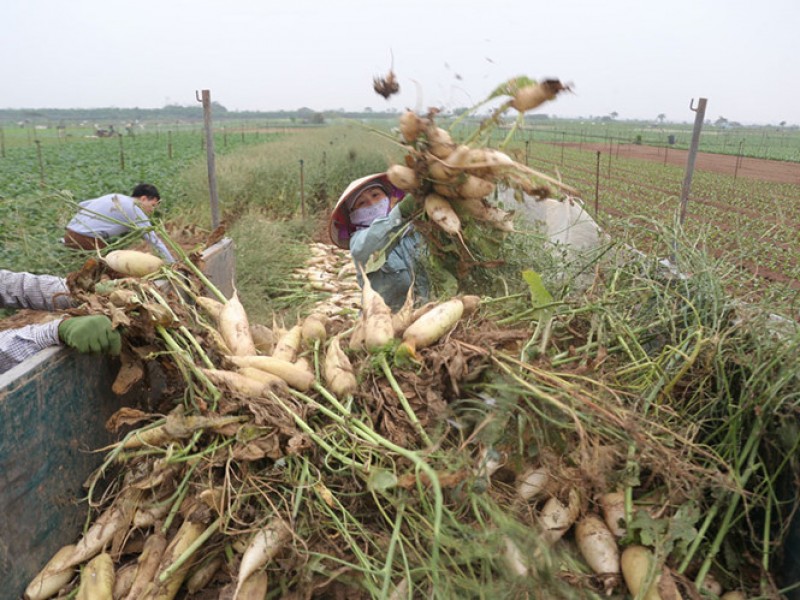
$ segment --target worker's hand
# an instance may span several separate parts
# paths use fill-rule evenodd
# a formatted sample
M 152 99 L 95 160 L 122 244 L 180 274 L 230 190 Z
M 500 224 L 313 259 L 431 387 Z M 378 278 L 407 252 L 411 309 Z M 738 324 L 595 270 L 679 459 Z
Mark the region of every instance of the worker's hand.
M 61 322 L 58 328 L 59 338 L 67 345 L 83 353 L 109 353 L 113 355 L 119 355 L 121 350 L 121 338 L 119 333 L 113 329 L 110 319 L 103 315 L 91 315 L 68 318 Z
M 412 215 L 416 207 L 416 203 L 415 199 L 412 194 L 407 194 L 397 205 L 401 214 L 403 218 L 407 218 Z

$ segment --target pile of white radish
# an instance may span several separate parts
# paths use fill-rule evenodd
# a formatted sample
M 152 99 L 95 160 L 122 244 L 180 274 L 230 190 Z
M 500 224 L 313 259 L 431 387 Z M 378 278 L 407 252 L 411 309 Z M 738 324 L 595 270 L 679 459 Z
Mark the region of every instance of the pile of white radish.
M 512 214 L 491 203 L 491 197 L 497 185 L 510 186 L 539 197 L 550 196 L 548 184 L 567 189 L 563 184 L 516 161 L 500 150 L 455 141 L 449 132 L 436 124 L 436 110 L 421 116 L 408 109 L 399 119 L 401 141 L 407 149 L 404 164 L 396 164 L 389 167 L 386 174 L 395 187 L 413 196 L 429 221 L 447 234 L 461 239 L 463 234 L 462 220 L 469 219 L 484 222 L 489 226 L 505 232 L 513 231 Z M 559 92 L 570 89 L 554 79 L 538 83 L 526 78 L 518 78 L 507 83 L 503 90 L 510 98 L 498 112 L 513 108 L 521 114 L 555 98 Z

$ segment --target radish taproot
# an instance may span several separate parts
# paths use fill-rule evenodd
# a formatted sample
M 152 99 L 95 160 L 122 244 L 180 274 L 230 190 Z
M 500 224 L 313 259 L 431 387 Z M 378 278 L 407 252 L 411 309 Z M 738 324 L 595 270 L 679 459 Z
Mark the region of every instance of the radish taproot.
M 394 333 L 391 310 L 379 293 L 374 290 L 368 277 L 361 267 L 362 277 L 362 317 L 364 325 L 364 345 L 368 351 L 375 352 L 383 348 L 394 339 Z
M 326 352 L 323 373 L 327 386 L 334 395 L 340 398 L 350 396 L 358 389 L 358 385 L 351 362 L 340 346 L 339 337 L 335 336 L 329 342 Z
M 315 341 L 324 341 L 327 337 L 327 328 L 328 320 L 325 315 L 318 313 L 313 313 L 304 318 L 301 328 L 301 338 L 303 343 L 313 347 Z
M 275 391 L 286 389 L 288 385 L 284 379 L 267 371 L 253 367 L 242 367 L 237 369 L 237 372 L 244 376 L 262 383 L 272 390 Z
M 60 589 L 70 582 L 74 575 L 74 567 L 69 567 L 62 569 L 53 569 L 53 565 L 55 565 L 72 555 L 75 549 L 75 545 L 68 545 L 63 547 L 55 553 L 42 570 L 35 576 L 26 588 L 24 594 L 25 600 L 44 600 L 56 595 Z
M 455 298 L 438 305 L 408 326 L 403 334 L 403 340 L 396 350 L 395 358 L 402 362 L 411 359 L 416 359 L 416 352 L 435 343 L 456 326 L 462 315 L 464 310 L 463 302 L 459 298 Z
M 268 588 L 268 575 L 264 570 L 250 575 L 244 582 L 236 594 L 234 600 L 264 600 L 266 596 Z
M 399 128 L 404 141 L 408 143 L 413 144 L 427 125 L 427 120 L 420 117 L 414 112 L 410 110 L 406 110 L 401 116 L 399 120 Z
M 183 583 L 192 564 L 192 560 L 186 560 L 174 569 L 174 564 L 180 559 L 184 560 L 187 553 L 191 550 L 198 551 L 196 543 L 207 527 L 201 522 L 195 522 L 186 518 L 176 532 L 163 554 L 158 569 L 158 575 L 154 578 L 155 584 L 147 597 L 156 600 L 170 600 L 174 598 Z
M 569 492 L 568 502 L 565 506 L 559 499 L 554 496 L 548 499 L 543 506 L 539 514 L 539 522 L 543 537 L 548 543 L 552 544 L 561 538 L 569 529 L 577 518 L 580 510 L 580 498 L 576 489 L 571 489 Z
M 130 588 L 124 600 L 138 600 L 149 584 L 154 578 L 162 558 L 167 546 L 167 540 L 165 536 L 159 532 L 148 535 L 145 541 L 142 552 L 137 560 L 137 567 L 135 576 Z
M 269 355 L 273 352 L 275 343 L 275 336 L 272 330 L 268 327 L 261 324 L 256 323 L 250 325 L 251 336 L 255 345 L 257 352 L 263 355 Z
M 278 517 L 274 517 L 265 527 L 254 534 L 242 556 L 237 576 L 237 584 L 234 596 L 234 600 L 238 597 L 240 589 L 248 577 L 266 565 L 283 547 L 291 537 L 291 532 L 288 526 Z
M 302 325 L 294 325 L 279 338 L 272 353 L 272 357 L 289 362 L 294 362 L 299 351 L 302 340 Z M 256 354 L 254 351 L 251 355 Z
M 222 566 L 224 562 L 222 555 L 218 554 L 217 555 L 206 559 L 192 571 L 186 581 L 186 590 L 191 594 L 195 594 L 201 590 L 205 589 Z
M 620 567 L 620 552 L 613 534 L 599 516 L 592 514 L 587 514 L 577 521 L 575 528 L 575 539 L 580 552 L 591 569 L 602 578 L 602 583 L 607 595 L 611 594 L 619 581 Z
M 143 277 L 158 272 L 164 264 L 164 261 L 160 258 L 151 254 L 134 250 L 114 250 L 105 255 L 103 259 L 110 268 L 119 273 L 132 277 Z
M 419 188 L 419 180 L 415 171 L 409 167 L 396 164 L 391 166 L 387 170 L 387 177 L 392 184 L 397 188 L 406 192 L 412 192 Z
M 277 376 L 284 380 L 291 387 L 300 391 L 308 391 L 314 383 L 315 379 L 314 375 L 308 371 L 298 367 L 294 364 L 285 360 L 273 357 L 259 356 L 228 356 L 227 358 L 231 363 L 240 368 L 251 367 L 262 370 Z
M 76 596 L 76 600 L 113 600 L 114 574 L 114 566 L 111 557 L 108 553 L 103 552 L 94 557 L 83 569 L 80 580 L 80 584 Z
M 201 372 L 206 375 L 210 381 L 216 385 L 221 385 L 227 388 L 231 392 L 254 398 L 265 397 L 268 391 L 268 386 L 261 382 L 250 378 L 237 372 L 221 369 L 214 369 L 200 368 Z
M 122 503 L 116 503 L 101 514 L 73 548 L 71 553 L 66 553 L 59 559 L 52 559 L 50 568 L 55 572 L 77 565 L 94 557 L 119 533 L 129 525 L 129 517 L 126 509 L 121 506 Z
M 114 599 L 124 599 L 127 595 L 133 583 L 138 566 L 136 562 L 129 562 L 118 569 L 115 574 L 115 579 L 112 594 Z
M 534 83 L 521 87 L 515 92 L 511 102 L 511 106 L 521 113 L 531 110 L 548 101 L 553 100 L 560 92 L 571 88 L 564 85 L 558 80 L 546 80 L 539 83 Z
M 606 524 L 615 537 L 622 537 L 626 534 L 625 499 L 624 492 L 610 492 L 600 496 L 598 500 L 604 520 Z
M 539 498 L 551 488 L 552 479 L 548 470 L 542 467 L 534 468 L 532 467 L 527 469 L 517 478 L 515 486 L 516 495 L 519 500 L 523 502 L 528 502 Z
M 426 136 L 428 141 L 430 153 L 438 158 L 443 159 L 449 156 L 455 150 L 456 145 L 447 131 L 438 127 L 431 123 L 426 130 Z
M 451 235 L 461 236 L 461 222 L 449 201 L 438 193 L 431 193 L 426 196 L 424 202 L 425 211 L 429 219 L 445 232 Z
M 680 600 L 681 597 L 669 572 L 662 565 L 657 565 L 653 553 L 644 546 L 632 545 L 624 549 L 620 559 L 621 569 L 625 583 L 631 595 L 642 600 Z
M 238 293 L 234 292 L 233 296 L 223 305 L 219 317 L 219 330 L 226 344 L 234 355 L 252 355 L 257 353 L 252 337 L 246 312 L 238 297 Z

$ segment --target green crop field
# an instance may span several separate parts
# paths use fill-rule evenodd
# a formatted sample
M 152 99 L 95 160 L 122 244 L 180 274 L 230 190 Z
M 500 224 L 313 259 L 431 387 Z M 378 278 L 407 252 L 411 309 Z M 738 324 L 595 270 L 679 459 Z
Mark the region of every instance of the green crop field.
M 0 262 L 11 268 L 65 272 L 74 267 L 74 257 L 56 243 L 77 201 L 113 191 L 129 191 L 138 181 L 151 181 L 159 187 L 166 201 L 161 215 L 166 221 L 210 229 L 204 135 L 199 127 L 158 125 L 127 135 L 105 138 L 88 137 L 94 129 L 72 129 L 60 138 L 56 130 L 4 129 L 4 148 L 0 163 L 0 216 L 4 225 Z M 315 128 L 263 127 L 263 123 L 238 123 L 216 128 L 217 179 L 223 216 L 231 226 L 243 216 L 257 214 L 260 219 L 285 220 L 304 215 L 324 217 L 341 190 L 354 178 L 381 170 L 401 158 L 400 148 L 385 135 L 393 121 L 376 119 L 372 125 L 349 123 Z M 778 310 L 797 316 L 800 304 L 800 256 L 797 233 L 800 228 L 800 186 L 748 179 L 698 170 L 694 176 L 684 233 L 712 257 L 730 280 L 730 292 L 749 300 L 768 298 Z M 671 225 L 677 220 L 684 167 L 615 156 L 614 152 L 603 151 L 599 164 L 595 150 L 581 147 L 591 139 L 587 123 L 560 122 L 518 130 L 507 149 L 531 166 L 576 188 L 590 213 L 614 238 L 627 240 L 646 252 L 653 249 L 653 230 L 648 221 Z M 773 154 L 797 157 L 800 135 L 795 131 L 749 131 L 746 146 L 753 149 L 760 139 Z M 651 141 L 645 129 L 630 124 L 602 123 L 591 126 L 592 136 Z M 712 128 L 701 137 L 701 149 L 738 146 L 723 140 L 740 132 Z M 684 126 L 675 146 L 688 140 L 689 126 Z M 665 131 L 652 132 L 653 144 Z

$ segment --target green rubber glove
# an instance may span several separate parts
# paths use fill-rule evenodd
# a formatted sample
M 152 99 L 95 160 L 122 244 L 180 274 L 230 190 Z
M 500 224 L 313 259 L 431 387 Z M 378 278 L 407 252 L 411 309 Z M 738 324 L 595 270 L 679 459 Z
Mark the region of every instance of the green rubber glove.
M 121 350 L 121 338 L 119 333 L 113 329 L 110 319 L 103 315 L 91 315 L 68 318 L 59 324 L 58 331 L 60 339 L 67 345 L 83 353 L 109 353 L 113 355 L 119 355 Z
M 407 218 L 411 216 L 415 210 L 416 206 L 415 198 L 411 194 L 407 194 L 397 205 L 401 214 L 403 218 Z

